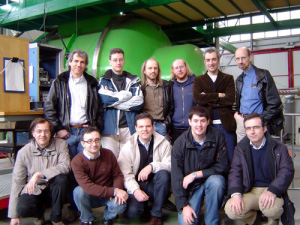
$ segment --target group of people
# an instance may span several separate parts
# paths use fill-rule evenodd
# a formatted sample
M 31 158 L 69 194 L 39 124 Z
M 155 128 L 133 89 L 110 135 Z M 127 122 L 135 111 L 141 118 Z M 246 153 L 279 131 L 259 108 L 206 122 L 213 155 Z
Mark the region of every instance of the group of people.
M 197 224 L 204 201 L 206 209 L 204 220 L 207 225 L 219 224 L 219 209 L 223 201 L 225 208 L 225 212 L 230 219 L 242 221 L 247 224 L 254 224 L 259 210 L 268 220 L 268 224 L 277 224 L 280 217 L 283 224 L 294 224 L 294 207 L 288 197 L 287 190 L 294 177 L 294 168 L 292 160 L 285 145 L 270 136 L 279 134 L 283 124 L 282 104 L 272 77 L 267 70 L 257 68 L 251 64 L 252 56 L 249 49 L 242 47 L 236 50 L 235 59 L 238 66 L 243 72 L 237 79 L 235 88 L 233 76 L 224 73 L 219 70 L 220 58 L 219 51 L 211 47 L 204 52 L 204 62 L 208 71 L 203 75 L 196 77 L 185 60 L 177 59 L 171 64 L 171 81 L 162 80 L 159 62 L 152 57 L 143 63 L 141 71 L 141 80 L 135 75 L 123 70 L 125 63 L 125 55 L 122 49 L 116 47 L 110 51 L 109 60 L 111 67 L 98 81 L 86 73 L 88 62 L 87 53 L 81 50 L 74 50 L 70 55 L 68 61 L 69 70 L 59 75 L 53 82 L 44 106 L 44 118 L 39 118 L 33 121 L 30 128 L 32 141 L 19 151 L 15 164 L 8 213 L 12 225 L 20 224 L 20 217 L 35 217 L 34 224 L 41 224 L 45 223 L 43 203 L 48 203 L 52 208 L 50 219 L 53 225 L 62 225 L 62 209 L 66 199 L 70 203 L 68 213 L 74 220 L 78 209 L 82 225 L 93 225 L 95 219 L 92 208 L 106 206 L 101 224 L 110 225 L 118 215 L 123 214 L 131 219 L 150 213 L 150 225 L 162 225 L 162 209 L 168 200 L 171 190 L 174 194 L 178 213 L 178 224 Z M 232 107 L 235 101 L 237 106 L 235 114 Z M 147 204 L 152 201 L 151 207 Z

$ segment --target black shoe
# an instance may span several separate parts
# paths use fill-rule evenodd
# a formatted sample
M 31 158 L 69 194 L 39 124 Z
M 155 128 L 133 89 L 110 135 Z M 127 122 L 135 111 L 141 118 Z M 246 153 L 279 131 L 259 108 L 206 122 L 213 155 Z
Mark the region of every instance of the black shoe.
M 89 221 L 91 222 L 82 222 L 81 225 L 93 225 L 94 223 L 94 221 Z
M 102 220 L 102 224 L 105 225 L 113 225 L 113 220 L 107 220 L 103 218 Z
M 167 199 L 164 203 L 163 206 L 163 208 L 168 210 L 171 211 L 177 211 L 176 207 L 171 201 Z

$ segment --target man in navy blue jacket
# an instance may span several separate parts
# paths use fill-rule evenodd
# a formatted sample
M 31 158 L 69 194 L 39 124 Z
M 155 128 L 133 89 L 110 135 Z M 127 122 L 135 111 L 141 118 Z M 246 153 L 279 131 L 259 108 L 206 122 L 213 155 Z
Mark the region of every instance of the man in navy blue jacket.
M 244 120 L 246 135 L 238 144 L 235 149 L 228 180 L 228 190 L 230 198 L 225 205 L 225 211 L 229 218 L 235 220 L 239 220 L 250 225 L 254 224 L 256 219 L 258 210 L 262 212 L 264 216 L 268 217 L 268 224 L 277 224 L 280 217 L 282 224 L 287 225 L 294 224 L 294 210 L 293 205 L 290 201 L 287 194 L 287 190 L 293 179 L 294 175 L 294 168 L 292 160 L 285 145 L 271 137 L 267 130 L 267 123 L 263 116 L 257 113 L 253 113 L 246 116 Z

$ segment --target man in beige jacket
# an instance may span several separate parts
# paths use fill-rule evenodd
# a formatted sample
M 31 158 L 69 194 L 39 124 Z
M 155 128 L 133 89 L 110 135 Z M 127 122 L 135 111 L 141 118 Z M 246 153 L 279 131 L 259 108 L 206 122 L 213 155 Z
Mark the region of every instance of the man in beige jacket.
M 161 225 L 162 209 L 163 204 L 168 197 L 170 188 L 171 148 L 170 143 L 161 135 L 153 131 L 153 117 L 147 113 L 142 113 L 135 117 L 135 126 L 136 132 L 124 146 L 121 150 L 118 160 L 121 169 L 124 175 L 124 184 L 129 196 L 127 203 L 127 216 L 130 218 L 134 218 L 143 214 L 145 206 L 150 199 L 153 202 L 150 225 Z
M 52 138 L 54 134 L 54 128 L 45 118 L 37 118 L 30 124 L 30 131 L 33 137 L 30 143 L 26 145 L 18 152 L 18 156 L 14 168 L 12 178 L 12 185 L 9 203 L 8 217 L 11 218 L 11 225 L 20 225 L 20 217 L 35 217 L 34 224 L 38 225 L 45 223 L 43 205 L 45 203 L 51 205 L 52 209 L 50 216 L 53 225 L 63 225 L 62 218 L 62 211 L 64 200 L 66 195 L 67 179 L 67 174 L 70 169 L 70 160 L 67 142 L 61 139 L 56 139 Z M 48 202 L 50 198 L 52 202 Z

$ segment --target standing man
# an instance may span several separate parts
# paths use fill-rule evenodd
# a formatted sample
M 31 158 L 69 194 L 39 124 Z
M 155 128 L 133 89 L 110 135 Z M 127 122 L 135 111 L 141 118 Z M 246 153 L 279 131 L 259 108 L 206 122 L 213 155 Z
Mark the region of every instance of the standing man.
M 154 59 L 150 58 L 143 63 L 141 73 L 142 75 L 141 88 L 143 92 L 144 100 L 144 105 L 143 112 L 149 113 L 153 117 L 154 121 L 154 130 L 165 137 L 168 141 L 169 138 L 167 133 L 170 127 L 172 122 L 172 118 L 174 110 L 173 97 L 173 92 L 171 83 L 165 80 L 161 80 L 161 70 L 158 62 Z
M 128 194 L 123 190 L 123 183 L 124 181 L 123 176 L 116 159 L 113 153 L 109 150 L 102 148 L 100 144 L 101 139 L 99 130 L 97 128 L 89 127 L 84 129 L 81 136 L 81 142 L 84 147 L 83 152 L 79 153 L 71 162 L 75 177 L 79 185 L 75 188 L 73 193 L 75 202 L 81 214 L 80 218 L 82 222 L 82 225 L 92 225 L 94 220 L 94 215 L 92 209 L 97 207 L 106 206 L 102 223 L 104 225 L 108 225 L 113 224 L 113 220 L 118 214 L 122 214 L 126 208 L 126 202 L 128 198 Z
M 171 141 L 174 145 L 175 140 L 185 131 L 189 128 L 188 117 L 189 112 L 193 105 L 195 105 L 193 98 L 193 94 L 192 91 L 194 79 L 196 77 L 191 70 L 188 64 L 182 59 L 177 59 L 172 63 L 171 70 L 171 80 L 173 84 L 173 93 L 174 109 L 174 113 L 172 119 L 172 124 L 171 135 L 172 139 Z
M 262 115 L 267 121 L 267 130 L 272 135 L 279 135 L 283 125 L 284 119 L 282 109 L 283 111 L 283 106 L 273 79 L 269 71 L 255 67 L 251 63 L 253 57 L 249 49 L 245 47 L 241 47 L 236 50 L 235 55 L 235 59 L 238 66 L 244 72 L 236 79 L 236 97 L 237 111 L 234 116 L 237 124 L 237 140 L 240 141 L 245 135 L 245 131 L 243 123 L 245 115 L 255 112 Z
M 79 49 L 77 49 L 70 54 L 68 60 L 68 65 L 69 71 L 64 72 L 57 76 L 57 77 L 53 82 L 44 105 L 44 112 L 45 118 L 49 120 L 54 125 L 58 137 L 66 140 L 68 144 L 71 159 L 76 155 L 83 150 L 83 148 L 80 142 L 80 135 L 84 127 L 91 126 L 96 126 L 101 130 L 103 127 L 103 108 L 98 94 L 97 81 L 95 78 L 86 73 L 88 62 L 88 57 L 87 53 Z
M 219 70 L 220 56 L 219 51 L 215 48 L 208 48 L 204 53 L 204 62 L 208 71 L 203 75 L 195 78 L 194 82 L 193 91 L 193 95 L 195 103 L 204 107 L 208 109 L 210 113 L 212 120 L 212 126 L 222 131 L 225 137 L 227 150 L 229 155 L 229 159 L 231 163 L 233 155 L 234 148 L 236 144 L 236 134 L 235 136 L 236 125 L 232 110 L 232 106 L 235 101 L 235 92 L 234 81 L 233 76 L 223 73 Z
M 254 224 L 257 215 L 257 211 L 261 211 L 264 216 L 268 217 L 268 224 L 278 224 L 278 220 L 281 216 L 281 223 L 285 225 L 290 225 L 294 224 L 294 217 L 295 209 L 288 196 L 287 190 L 293 179 L 294 175 L 294 168 L 292 160 L 288 153 L 286 146 L 282 143 L 272 138 L 267 130 L 266 121 L 263 116 L 257 113 L 253 113 L 245 116 L 244 123 L 247 136 L 240 141 L 236 147 L 235 152 L 228 179 L 228 192 L 231 197 L 227 202 L 225 206 L 225 211 L 229 218 L 235 220 L 239 220 L 250 225 Z
M 172 187 L 176 202 L 176 206 L 178 211 L 178 225 L 189 224 L 198 224 L 203 199 L 206 195 L 205 202 L 206 211 L 204 218 L 206 224 L 213 225 L 217 225 L 219 221 L 219 215 L 218 211 L 219 207 L 222 202 L 226 185 L 224 176 L 226 176 L 229 168 L 228 157 L 224 136 L 221 131 L 209 125 L 210 117 L 208 110 L 200 106 L 193 106 L 189 113 L 189 120 L 190 128 L 179 137 L 173 145 L 171 161 L 171 173 Z
M 171 159 L 171 144 L 163 136 L 153 131 L 153 117 L 147 113 L 141 113 L 135 117 L 136 132 L 124 146 L 121 151 L 118 161 L 125 178 L 125 187 L 129 195 L 127 214 L 128 218 L 134 218 L 140 216 L 144 213 L 145 207 L 149 199 L 153 202 L 151 213 L 151 218 L 150 225 L 161 225 L 162 209 L 163 204 L 169 195 L 171 179 L 170 175 Z
M 30 124 L 30 132 L 33 138 L 30 143 L 26 144 L 18 153 L 12 176 L 12 187 L 9 202 L 8 216 L 11 220 L 10 225 L 21 225 L 20 217 L 35 217 L 34 222 L 35 225 L 44 224 L 45 220 L 44 215 L 44 204 L 49 204 L 52 208 L 50 218 L 53 225 L 63 225 L 62 218 L 62 209 L 66 197 L 67 181 L 67 175 L 70 169 L 70 158 L 67 144 L 64 140 L 56 138 L 56 139 L 53 138 L 54 132 L 54 128 L 50 122 L 43 118 L 37 118 Z
M 122 49 L 118 48 L 115 48 L 110 50 L 109 63 L 111 65 L 112 69 L 106 71 L 99 81 L 100 88 L 99 93 L 105 110 L 104 115 L 104 122 L 105 120 L 104 128 L 102 132 L 102 147 L 109 149 L 114 153 L 117 158 L 122 147 L 129 139 L 132 134 L 135 133 L 134 119 L 136 115 L 143 107 L 143 95 L 139 84 L 139 80 L 138 76 L 130 74 L 129 72 L 123 70 L 125 62 L 124 53 Z

